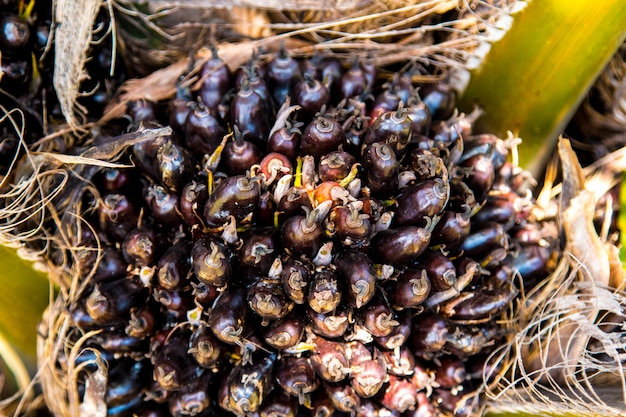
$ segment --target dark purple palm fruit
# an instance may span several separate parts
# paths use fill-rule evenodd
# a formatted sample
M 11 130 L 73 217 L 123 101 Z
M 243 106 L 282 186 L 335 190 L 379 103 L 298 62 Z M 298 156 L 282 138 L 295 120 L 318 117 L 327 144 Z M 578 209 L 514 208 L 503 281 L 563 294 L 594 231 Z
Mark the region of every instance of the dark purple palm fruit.
M 375 64 L 367 59 L 360 61 L 360 65 L 364 73 L 366 81 L 366 93 L 370 93 L 372 90 L 378 79 L 378 71 Z
M 365 246 L 372 230 L 370 215 L 363 212 L 363 201 L 355 201 L 342 206 L 335 207 L 331 212 L 327 224 L 327 228 L 342 245 L 356 248 Z
M 348 304 L 353 307 L 360 308 L 368 303 L 375 296 L 378 276 L 374 268 L 373 262 L 365 253 L 356 251 L 345 250 L 338 253 L 334 256 L 333 263 L 337 269 L 337 271 L 342 278 Z
M 364 137 L 368 130 L 369 124 L 369 118 L 360 110 L 355 110 L 352 114 L 348 115 L 342 125 L 346 139 L 345 143 L 346 145 L 346 150 L 349 150 L 352 154 L 356 154 L 360 153 Z
M 467 374 L 464 363 L 459 359 L 453 356 L 444 356 L 437 359 L 438 365 L 435 371 L 435 380 L 439 385 L 441 387 L 447 389 L 451 389 L 456 387 L 463 383 L 467 378 Z
M 389 350 L 381 351 L 386 364 L 388 373 L 400 377 L 409 377 L 415 374 L 416 360 L 411 351 L 407 346 L 403 346 L 397 350 Z
M 187 353 L 188 349 L 189 337 L 188 332 L 176 332 L 168 337 L 167 342 L 157 351 L 153 353 L 153 378 L 161 388 L 167 391 L 177 391 L 192 383 L 196 379 L 203 373 L 203 368 L 195 366 L 192 357 Z
M 424 223 L 424 218 L 431 218 L 438 215 L 442 212 L 448 201 L 450 194 L 450 186 L 447 180 L 438 178 L 433 180 L 426 180 L 405 188 L 395 200 L 396 204 L 394 211 L 394 225 L 400 226 L 415 225 L 419 225 Z
M 350 384 L 361 398 L 370 398 L 377 394 L 385 382 L 387 376 L 386 367 L 383 357 L 379 350 L 374 347 L 372 352 L 362 343 L 357 341 L 347 342 L 347 354 L 349 359 L 350 371 Z
M 168 136 L 160 136 L 158 137 L 150 138 L 134 144 L 132 148 L 132 159 L 134 164 L 144 173 L 156 181 L 158 181 L 160 177 L 158 169 L 155 163 L 158 149 L 169 140 L 172 138 Z
M 168 402 L 170 415 L 178 417 L 214 415 L 212 411 L 212 397 L 211 388 L 215 379 L 215 374 L 208 372 L 204 372 L 195 380 L 190 384 L 181 388 L 181 390 L 174 393 Z
M 445 178 L 448 174 L 446 166 L 443 160 L 437 151 L 433 149 L 414 148 L 409 152 L 408 159 L 408 163 L 409 167 L 416 177 L 416 180 L 420 181 L 438 178 Z
M 384 143 L 392 147 L 398 157 L 402 156 L 410 142 L 411 136 L 412 122 L 406 109 L 399 106 L 397 110 L 383 113 L 378 117 L 369 128 L 364 138 L 363 143 L 364 148 L 373 143 Z
M 315 71 L 315 78 L 321 81 L 331 93 L 331 97 L 338 97 L 339 86 L 343 70 L 341 62 L 336 58 L 329 55 L 318 54 L 313 56 L 309 62 Z
M 220 144 L 226 132 L 217 117 L 213 114 L 202 103 L 192 103 L 185 124 L 185 143 L 188 148 L 201 159 L 203 155 L 211 155 Z
M 212 55 L 207 61 L 203 63 L 200 74 L 202 82 L 199 92 L 199 97 L 207 108 L 215 111 L 226 95 L 231 88 L 232 75 L 229 68 L 223 60 L 219 58 L 217 49 L 214 45 L 211 49 Z
M 335 415 L 336 408 L 328 396 L 324 389 L 320 388 L 314 392 L 311 398 L 311 403 L 310 412 L 312 417 L 330 417 Z
M 432 287 L 434 291 L 444 291 L 456 286 L 457 282 L 457 274 L 456 267 L 450 259 L 439 251 L 432 251 L 428 250 L 419 259 L 417 265 L 425 270 L 431 283 Z
M 141 100 L 131 101 L 128 104 L 128 112 L 134 123 L 138 124 L 142 122 L 155 122 L 158 118 L 158 112 L 157 103 L 146 99 L 139 99 Z
M 195 169 L 195 159 L 191 153 L 186 148 L 181 146 L 169 139 L 157 149 L 155 166 L 160 182 L 171 191 L 178 192 L 184 187 L 191 178 Z
M 310 326 L 310 330 L 315 334 L 322 337 L 333 339 L 343 337 L 346 333 L 351 325 L 351 318 L 352 310 L 340 305 L 337 309 L 332 312 L 326 313 L 318 313 L 311 309 L 306 309 L 306 317 Z
M 177 193 L 171 192 L 166 188 L 159 185 L 151 184 L 144 189 L 144 198 L 149 209 L 153 219 L 160 223 L 174 228 L 182 224 L 183 220 L 180 214 L 179 201 L 179 197 Z
M 343 290 L 338 277 L 332 270 L 327 269 L 316 273 L 310 283 L 307 298 L 308 306 L 315 312 L 323 314 L 334 311 L 340 305 Z
M 30 38 L 30 29 L 28 23 L 17 14 L 9 13 L 3 13 L 0 17 L 0 46 L 2 46 L 3 51 L 12 51 L 24 48 L 27 44 Z
M 86 311 L 96 324 L 109 326 L 126 321 L 129 317 L 131 308 L 141 304 L 147 299 L 147 290 L 141 282 L 137 279 L 124 277 L 116 280 L 97 284 L 87 298 L 85 304 Z
M 429 106 L 422 100 L 418 89 L 414 89 L 408 101 L 405 105 L 408 116 L 412 122 L 412 143 L 418 142 L 418 135 L 426 135 L 429 133 L 432 121 L 432 115 Z
M 468 135 L 464 137 L 464 152 L 463 157 L 465 159 L 480 153 L 490 155 L 495 169 L 496 171 L 500 171 L 506 163 L 511 145 L 511 140 L 503 140 L 492 134 L 484 133 L 485 134 Z
M 281 280 L 286 294 L 297 304 L 304 304 L 306 301 L 306 295 L 308 291 L 308 287 L 310 280 L 310 275 L 313 269 L 312 265 L 305 261 L 290 257 L 282 263 Z
M 452 389 L 436 388 L 433 390 L 431 402 L 437 405 L 438 411 L 439 413 L 452 414 L 458 417 L 471 417 L 474 413 L 472 410 L 472 401 L 465 394 L 465 392 L 470 392 L 475 389 L 468 384 L 463 385 Z
M 276 381 L 283 390 L 292 396 L 297 397 L 301 405 L 310 403 L 310 394 L 317 389 L 319 385 L 319 381 L 308 358 L 303 356 L 286 356 L 282 356 L 276 367 Z
M 334 406 L 338 411 L 351 414 L 356 412 L 361 402 L 361 397 L 357 394 L 352 386 L 346 383 L 325 383 L 324 388 L 325 392 L 332 402 Z
M 299 406 L 298 399 L 290 395 L 282 390 L 276 389 L 273 390 L 262 404 L 257 412 L 259 416 L 276 417 L 294 417 L 298 414 Z
M 283 224 L 281 230 L 281 236 L 284 249 L 289 253 L 295 256 L 304 255 L 313 258 L 317 253 L 324 242 L 325 236 L 324 229 L 322 222 L 326 216 L 332 204 L 332 201 L 327 201 L 310 211 L 305 215 L 295 215 L 287 219 Z
M 211 306 L 219 294 L 220 287 L 208 284 L 194 279 L 194 276 L 192 276 L 190 282 L 192 289 L 192 294 L 194 297 L 194 302 L 201 305 L 206 306 Z
M 243 343 L 244 331 L 247 325 L 249 311 L 247 307 L 246 292 L 245 288 L 229 288 L 225 289 L 216 299 L 208 316 L 207 323 L 217 338 L 228 344 L 241 346 Z
M 382 86 L 383 90 L 378 94 L 377 94 L 371 109 L 369 112 L 370 121 L 370 125 L 374 123 L 377 119 L 380 116 L 384 113 L 391 112 L 399 108 L 400 103 L 403 102 L 406 106 L 407 100 L 402 99 L 399 94 L 398 88 L 399 78 L 399 74 L 394 74 L 393 79 Z
M 331 118 L 322 116 L 318 116 L 310 122 L 302 133 L 300 152 L 301 155 L 311 155 L 316 158 L 320 158 L 329 153 L 338 149 L 345 141 L 345 135 L 341 126 L 337 121 Z
M 313 342 L 314 348 L 311 352 L 309 359 L 313 369 L 320 378 L 328 382 L 335 383 L 342 381 L 350 374 L 350 365 L 346 349 L 346 343 L 334 341 L 319 337 L 314 337 Z
M 259 230 L 250 234 L 246 234 L 242 235 L 243 242 L 236 252 L 241 264 L 256 268 L 260 274 L 265 275 L 267 274 L 275 258 L 282 252 L 276 230 L 272 229 Z
M 227 246 L 215 237 L 206 235 L 194 242 L 191 252 L 191 263 L 195 276 L 203 283 L 217 287 L 225 287 L 232 274 L 233 269 L 231 252 Z
M 280 281 L 272 278 L 261 277 L 255 280 L 249 287 L 247 293 L 248 304 L 251 310 L 263 319 L 261 325 L 268 325 L 270 320 L 277 320 L 283 318 L 292 310 L 294 303 L 287 297 Z
M 124 330 L 127 335 L 136 339 L 143 339 L 148 338 L 154 334 L 159 328 L 162 317 L 158 304 L 151 299 L 139 307 L 131 309 L 130 317 Z
M 294 163 L 299 153 L 302 132 L 300 131 L 301 123 L 292 123 L 287 121 L 283 127 L 272 131 L 268 140 L 267 147 L 267 152 L 275 152 L 283 155 L 290 159 Z
M 467 256 L 475 258 L 475 257 L 486 256 L 491 251 L 495 249 L 508 247 L 509 238 L 502 225 L 494 222 L 486 222 L 470 229 L 470 233 L 464 241 L 460 248 L 464 253 Z
M 180 198 L 180 213 L 183 219 L 188 226 L 200 225 L 202 222 L 205 203 L 208 197 L 208 190 L 205 182 L 201 181 L 192 180 L 182 190 Z
M 372 195 L 378 197 L 383 197 L 392 195 L 396 193 L 398 186 L 398 175 L 400 166 L 395 153 L 392 147 L 386 144 L 380 143 L 374 143 L 365 149 L 363 159 L 363 166 L 366 178 L 365 185 L 369 188 Z
M 189 243 L 182 241 L 166 249 L 157 264 L 157 277 L 159 286 L 168 290 L 174 290 L 181 289 L 189 285 L 189 277 L 191 268 L 190 257 L 191 248 Z
M 118 416 L 127 415 L 139 409 L 144 399 L 143 386 L 143 382 L 147 376 L 149 365 L 148 361 L 135 361 L 127 359 L 123 359 L 114 364 L 108 371 L 106 392 L 104 398 L 107 405 L 107 416 Z
M 164 250 L 164 244 L 163 237 L 152 229 L 147 227 L 138 227 L 129 232 L 126 236 L 122 244 L 122 252 L 126 261 L 133 266 L 150 266 L 155 265 Z
M 457 177 L 451 177 L 449 182 L 450 184 L 450 196 L 446 210 L 451 210 L 460 213 L 465 213 L 470 217 L 476 213 L 480 208 L 480 202 L 477 201 L 473 192 L 461 178 Z
M 105 358 L 126 356 L 137 360 L 141 360 L 146 356 L 142 353 L 146 351 L 148 339 L 138 339 L 127 334 L 121 329 L 123 323 L 118 323 L 118 325 L 105 325 L 98 334 L 93 335 L 87 344 L 102 350 Z
M 260 227 L 265 227 L 274 226 L 276 218 L 275 217 L 277 206 L 272 194 L 270 191 L 265 191 L 260 194 L 259 202 L 254 212 L 252 220 L 253 224 L 254 224 Z
M 214 228 L 223 226 L 227 221 L 229 216 L 233 216 L 238 222 L 253 212 L 260 198 L 260 187 L 257 180 L 248 178 L 242 175 L 238 175 L 229 177 L 220 182 L 215 189 L 209 196 L 206 203 L 204 213 L 204 219 L 208 227 Z
M 286 50 L 282 44 L 280 50 L 268 64 L 266 78 L 268 82 L 268 87 L 271 91 L 273 100 L 276 106 L 279 107 L 283 104 L 292 86 L 302 79 L 302 72 L 298 63 Z
M 413 319 L 413 323 L 408 343 L 416 355 L 426 359 L 440 351 L 446 343 L 449 332 L 446 321 L 440 316 L 433 313 L 426 312 L 417 316 Z
M 305 327 L 305 322 L 301 317 L 301 311 L 297 310 L 294 310 L 279 320 L 275 321 L 268 326 L 262 329 L 264 340 L 268 345 L 277 350 L 286 350 L 294 347 L 303 339 Z
M 118 241 L 124 239 L 130 231 L 134 229 L 137 225 L 139 214 L 133 202 L 125 195 L 116 193 L 112 194 L 106 194 L 99 202 L 97 210 L 100 228 L 113 239 Z
M 190 354 L 197 364 L 204 368 L 213 369 L 219 365 L 223 350 L 223 343 L 217 339 L 207 325 L 202 324 L 195 328 L 190 336 L 189 347 L 187 353 Z
M 98 173 L 96 181 L 99 190 L 109 193 L 121 193 L 126 192 L 133 187 L 137 185 L 135 179 L 130 171 L 126 169 L 114 168 L 105 168 Z
M 259 358 L 254 357 L 251 363 L 242 363 L 235 366 L 227 377 L 228 397 L 227 405 L 229 411 L 241 416 L 256 412 L 274 387 L 274 370 L 276 362 L 276 353 L 269 353 Z
M 170 103 L 168 108 L 169 118 L 169 125 L 180 137 L 184 138 L 186 135 L 186 127 L 187 119 L 192 109 L 193 98 L 188 88 L 181 85 L 184 78 L 183 76 L 177 83 L 176 88 L 176 96 Z
M 410 335 L 413 316 L 417 310 L 406 309 L 397 312 L 397 317 L 398 325 L 393 327 L 392 330 L 388 335 L 380 337 L 375 337 L 374 339 L 378 346 L 384 349 L 392 351 L 397 354 L 398 349 L 406 345 L 406 343 Z
M 441 246 L 444 250 L 454 252 L 459 248 L 469 234 L 470 232 L 470 216 L 466 213 L 459 213 L 449 210 L 445 210 L 441 215 L 439 221 L 433 230 L 431 237 L 431 246 Z
M 284 195 L 280 196 L 277 207 L 278 219 L 279 223 L 283 223 L 284 220 L 296 215 L 301 215 L 312 210 L 312 203 L 307 191 L 304 187 L 299 187 L 293 186 L 288 189 Z
M 379 291 L 373 300 L 361 309 L 357 311 L 357 319 L 364 328 L 374 337 L 383 337 L 387 336 L 392 332 L 393 328 L 399 325 L 396 314 L 387 301 L 383 296 L 382 292 Z
M 514 269 L 523 277 L 526 288 L 530 288 L 536 284 L 539 277 L 545 276 L 546 273 L 553 268 L 554 258 L 553 259 L 554 252 L 551 247 L 538 244 L 528 244 L 520 246 L 513 260 Z
M 485 354 L 489 352 L 489 348 L 498 343 L 503 335 L 503 330 L 493 321 L 489 321 L 484 323 L 474 324 L 461 324 L 450 326 L 450 330 L 446 336 L 446 342 L 444 348 L 446 351 L 460 358 L 470 358 L 480 354 Z
M 247 132 L 247 137 L 249 141 L 256 145 L 259 149 L 265 150 L 271 124 L 264 100 L 251 88 L 247 78 L 244 78 L 238 91 L 231 103 L 230 114 L 230 121 L 232 127 L 236 126 L 240 132 Z
M 321 181 L 341 181 L 349 175 L 353 166 L 356 162 L 355 157 L 349 153 L 344 151 L 333 151 L 321 157 L 318 164 L 318 174 Z
M 477 201 L 484 201 L 488 192 L 494 184 L 496 177 L 496 173 L 493 161 L 490 155 L 481 153 L 472 156 L 466 159 L 462 159 L 459 163 L 459 167 L 466 168 L 464 181 L 473 192 Z
M 125 276 L 127 272 L 128 264 L 123 257 L 122 253 L 116 248 L 112 246 L 104 246 L 102 250 L 100 257 L 97 263 L 97 267 L 91 279 L 92 283 L 107 281 Z M 88 268 L 93 268 L 94 264 L 90 264 Z
M 161 304 L 164 315 L 165 316 L 164 321 L 167 326 L 186 320 L 188 312 L 195 307 L 193 294 L 185 290 L 167 290 L 160 288 L 155 288 L 153 291 L 153 297 L 157 302 Z
M 268 68 L 266 62 L 263 61 L 260 56 L 263 52 L 255 49 L 246 64 L 238 69 L 235 79 L 235 87 L 238 88 L 240 87 L 242 82 L 245 77 L 249 78 L 253 75 L 260 78 L 263 81 L 266 77 Z
M 418 308 L 426 299 L 430 293 L 431 289 L 431 282 L 425 269 L 407 268 L 398 275 L 395 282 L 391 283 L 387 293 L 390 301 L 396 309 L 405 309 Z
M 227 142 L 222 152 L 219 166 L 221 170 L 230 175 L 244 175 L 254 164 L 258 164 L 262 158 L 262 154 L 256 145 L 244 139 L 245 133 L 240 132 L 235 125 L 233 129 L 232 139 Z
M 410 380 L 392 375 L 390 375 L 388 383 L 380 401 L 383 406 L 389 409 L 403 413 L 416 407 L 417 403 L 417 390 Z
M 503 191 L 497 194 L 488 195 L 484 205 L 472 218 L 472 225 L 490 222 L 495 222 L 501 224 L 506 231 L 509 231 L 515 224 L 518 219 L 518 215 L 522 203 L 522 199 L 518 194 L 511 191 Z
M 439 82 L 437 83 L 427 84 L 422 86 L 420 90 L 420 96 L 430 111 L 433 120 L 442 120 L 447 119 L 452 116 L 455 106 L 456 98 L 456 94 L 452 88 L 448 83 Z
M 343 74 L 340 81 L 340 97 L 344 99 L 359 96 L 367 91 L 369 81 L 368 77 L 362 67 L 359 59 L 355 58 L 352 62 L 350 68 L 346 71 Z
M 1 86 L 11 92 L 14 92 L 14 90 L 21 91 L 27 86 L 31 79 L 32 69 L 32 65 L 31 60 L 26 57 L 15 59 L 17 58 L 12 59 L 5 55 L 1 57 L 0 68 L 2 72 L 2 78 L 0 81 Z
M 378 232 L 372 238 L 370 244 L 369 253 L 373 260 L 379 263 L 395 265 L 403 265 L 415 261 L 425 251 L 429 244 L 432 228 L 435 224 L 429 218 L 427 224 L 424 228 L 415 226 L 407 226 L 396 229 L 389 229 Z
M 293 104 L 301 106 L 300 112 L 306 121 L 310 120 L 325 106 L 329 104 L 331 98 L 329 89 L 321 82 L 309 74 L 305 74 L 304 79 L 295 84 L 293 88 L 292 95 Z
M 379 404 L 378 401 L 371 399 L 362 399 L 360 404 L 355 413 L 355 417 L 379 417 L 383 416 L 388 417 L 400 417 L 401 413 L 397 411 L 393 411 Z
M 460 321 L 481 321 L 489 319 L 496 316 L 508 306 L 518 294 L 518 290 L 514 285 L 509 287 L 486 289 L 482 289 L 478 291 L 467 290 L 439 305 L 440 313 L 449 320 Z
M 272 104 L 272 98 L 266 82 L 262 76 L 265 72 L 264 67 L 260 66 L 258 62 L 254 63 L 249 63 L 240 70 L 237 75 L 237 79 L 234 87 L 239 90 L 244 80 L 248 81 L 250 89 L 256 93 L 261 99 L 268 114 L 273 116 L 274 112 Z

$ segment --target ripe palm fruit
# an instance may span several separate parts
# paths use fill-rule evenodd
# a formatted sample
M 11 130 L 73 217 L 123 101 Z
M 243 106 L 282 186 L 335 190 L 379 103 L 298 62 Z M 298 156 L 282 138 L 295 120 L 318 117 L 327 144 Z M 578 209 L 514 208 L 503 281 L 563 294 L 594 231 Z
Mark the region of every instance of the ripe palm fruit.
M 88 347 L 104 351 L 112 377 L 109 412 L 148 415 L 158 408 L 160 415 L 258 415 L 278 409 L 289 415 L 314 416 L 337 412 L 359 415 L 418 415 L 424 411 L 450 416 L 460 399 L 458 393 L 468 394 L 483 381 L 475 368 L 504 338 L 500 315 L 518 294 L 516 272 L 529 288 L 549 269 L 554 250 L 549 235 L 543 235 L 525 207 L 532 203 L 506 163 L 506 143 L 491 135 L 471 135 L 473 119 L 454 114 L 454 95 L 447 85 L 421 86 L 410 82 L 410 76 L 397 73 L 391 83 L 378 83 L 370 65 L 357 60 L 343 67 L 334 59 L 313 58 L 317 65 L 295 59 L 283 50 L 267 64 L 256 58 L 230 77 L 214 55 L 198 97 L 180 95 L 162 108 L 189 110 L 184 125 L 178 115 L 166 114 L 150 123 L 177 123 L 171 137 L 136 143 L 126 156 L 137 162 L 136 167 L 116 173 L 102 171 L 94 182 L 100 195 L 93 198 L 95 231 L 105 239 L 104 261 L 72 309 L 73 326 L 85 330 L 102 330 L 103 336 L 88 338 Z M 124 385 L 142 394 L 135 403 L 116 393 Z M 119 377 L 119 366 L 140 364 L 127 379 Z M 292 93 L 290 104 L 283 106 L 286 95 Z M 81 263 L 91 262 L 88 252 Z M 206 126 L 200 116 L 211 119 Z

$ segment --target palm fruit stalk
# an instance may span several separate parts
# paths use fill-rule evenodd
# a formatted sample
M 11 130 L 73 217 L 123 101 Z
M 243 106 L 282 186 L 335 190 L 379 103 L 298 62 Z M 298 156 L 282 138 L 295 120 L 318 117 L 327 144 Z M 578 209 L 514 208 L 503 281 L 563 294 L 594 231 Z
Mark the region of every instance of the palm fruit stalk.
M 110 123 L 121 129 L 147 131 L 156 126 L 173 127 L 127 146 L 115 161 L 135 167 L 98 167 L 82 172 L 94 186 L 83 191 L 66 191 L 81 201 L 86 224 L 72 245 L 85 248 L 99 246 L 102 251 L 82 250 L 74 267 L 82 273 L 74 298 L 64 308 L 66 332 L 47 338 L 47 350 L 61 337 L 72 350 L 54 350 L 57 375 L 71 375 L 67 409 L 49 400 L 49 406 L 57 415 L 65 415 L 79 402 L 82 411 L 104 409 L 110 415 L 264 415 L 280 405 L 283 415 L 324 415 L 322 410 L 358 415 L 470 415 L 481 407 L 482 368 L 488 355 L 506 340 L 511 329 L 501 320 L 522 288 L 528 290 L 550 271 L 559 252 L 556 230 L 532 217 L 529 177 L 507 159 L 518 139 L 472 132 L 477 113 L 465 114 L 455 110 L 456 95 L 445 82 L 422 84 L 414 66 L 399 69 L 391 76 L 359 59 L 344 61 L 326 54 L 300 59 L 281 47 L 276 53 L 257 55 L 231 73 L 216 51 L 203 67 L 206 77 L 197 92 L 180 85 L 178 96 L 167 102 L 130 102 L 127 117 Z M 94 397 L 92 379 L 104 362 L 108 368 L 108 384 Z

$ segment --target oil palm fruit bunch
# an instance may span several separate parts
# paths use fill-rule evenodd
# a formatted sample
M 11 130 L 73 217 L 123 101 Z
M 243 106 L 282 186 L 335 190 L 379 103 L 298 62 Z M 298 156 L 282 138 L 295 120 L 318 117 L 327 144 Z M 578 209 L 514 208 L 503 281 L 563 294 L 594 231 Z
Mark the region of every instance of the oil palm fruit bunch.
M 510 333 L 501 319 L 522 288 L 529 289 L 550 270 L 556 251 L 554 230 L 532 220 L 529 176 L 506 159 L 517 139 L 472 133 L 476 112 L 468 115 L 455 111 L 455 92 L 444 82 L 418 85 L 419 65 L 381 70 L 361 58 L 344 62 L 323 53 L 301 60 L 283 49 L 272 55 L 255 55 L 233 74 L 216 53 L 202 65 L 202 84 L 196 93 L 179 86 L 177 97 L 166 103 L 135 101 L 128 106 L 128 129 L 170 125 L 172 133 L 135 142 L 121 158 L 133 162 L 134 168 L 100 168 L 89 178 L 93 184 L 82 197 L 86 222 L 74 246 L 94 249 L 79 251 L 76 266 L 84 277 L 67 313 L 71 319 L 66 346 L 81 345 L 80 355 L 59 352 L 58 367 L 77 369 L 77 398 L 88 398 L 88 375 L 101 358 L 107 363 L 108 379 L 104 396 L 109 415 L 174 416 L 324 416 L 337 415 L 382 416 L 468 415 L 481 404 L 475 394 L 481 387 L 486 358 Z

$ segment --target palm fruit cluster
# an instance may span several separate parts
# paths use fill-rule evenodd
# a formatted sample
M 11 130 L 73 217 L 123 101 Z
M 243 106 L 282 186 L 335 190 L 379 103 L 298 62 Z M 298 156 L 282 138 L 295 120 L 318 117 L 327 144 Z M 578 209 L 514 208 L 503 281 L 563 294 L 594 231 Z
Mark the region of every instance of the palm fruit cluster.
M 19 129 L 15 128 L 6 116 L 8 111 L 12 109 L 22 111 L 24 121 L 14 111 L 13 118 L 18 125 L 25 124 L 33 128 L 24 131 L 24 138 L 30 143 L 43 136 L 42 101 L 46 99 L 52 103 L 57 99 L 52 89 L 52 66 L 53 60 L 48 50 L 49 46 L 51 19 L 51 2 L 47 1 L 27 2 L 15 0 L 0 1 L 0 90 L 0 103 L 4 107 L 0 124 L 1 141 L 0 146 L 0 174 L 5 175 L 19 148 Z
M 23 139 L 23 146 L 31 146 L 56 129 L 64 120 L 53 84 L 55 54 L 52 36 L 52 0 L 1 0 L 0 5 L 0 101 L 2 107 L 0 125 L 0 175 L 5 175 L 20 150 L 19 140 Z M 93 31 L 93 44 L 89 51 L 90 60 L 85 64 L 86 78 L 81 84 L 80 90 L 86 94 L 80 97 L 79 102 L 94 120 L 100 117 L 105 105 L 111 100 L 114 91 L 124 78 L 124 71 L 119 65 L 115 72 L 111 74 L 112 51 L 111 37 L 108 31 L 110 19 L 106 13 L 100 12 Z
M 76 247 L 102 246 L 100 259 L 95 251 L 81 251 L 82 291 L 69 308 L 73 329 L 67 342 L 75 342 L 87 331 L 100 330 L 85 342 L 75 364 L 93 372 L 94 351 L 99 351 L 108 364 L 107 406 L 110 416 L 394 416 L 469 415 L 475 402 L 467 400 L 481 386 L 487 357 L 505 338 L 508 330 L 499 320 L 523 285 L 530 287 L 548 270 L 554 250 L 549 236 L 531 218 L 527 176 L 506 159 L 514 140 L 472 132 L 474 117 L 455 112 L 455 93 L 444 83 L 418 85 L 419 66 L 385 72 L 358 58 L 346 63 L 324 54 L 298 60 L 283 49 L 272 56 L 256 56 L 232 74 L 216 53 L 202 65 L 202 87 L 195 93 L 180 87 L 176 98 L 167 103 L 133 102 L 128 107 L 130 128 L 170 125 L 173 133 L 132 144 L 125 157 L 135 165 L 133 169 L 104 168 L 93 177 L 94 188 L 84 196 L 90 228 L 84 228 Z

